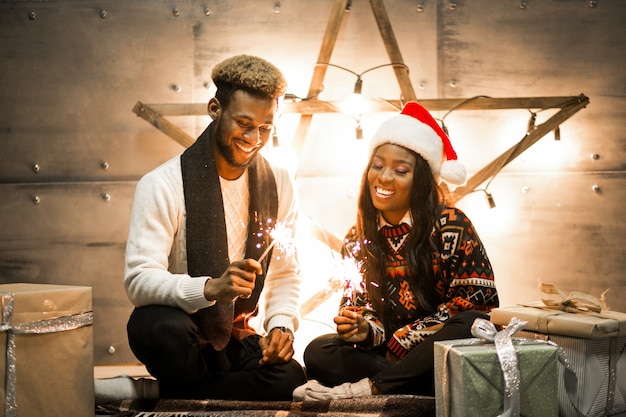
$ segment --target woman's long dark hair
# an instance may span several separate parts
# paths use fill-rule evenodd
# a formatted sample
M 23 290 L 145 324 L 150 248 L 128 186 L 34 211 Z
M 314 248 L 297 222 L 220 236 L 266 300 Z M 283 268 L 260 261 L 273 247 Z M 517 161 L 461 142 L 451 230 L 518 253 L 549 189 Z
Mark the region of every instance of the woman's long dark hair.
M 431 239 L 432 230 L 442 210 L 444 199 L 427 161 L 418 154 L 409 150 L 414 155 L 416 160 L 410 200 L 410 208 L 413 224 L 406 243 L 409 249 L 407 263 L 408 281 L 415 297 L 418 310 L 425 314 L 433 313 L 439 303 L 440 297 L 436 290 L 436 277 L 434 276 L 432 264 L 433 243 Z M 361 252 L 355 255 L 362 264 L 362 270 L 367 290 L 370 295 L 373 306 L 388 331 L 392 331 L 387 303 L 385 301 L 385 293 L 386 259 L 388 251 L 385 239 L 378 230 L 379 214 L 372 201 L 368 176 L 375 150 L 370 157 L 369 164 L 363 175 L 358 203 L 358 212 L 355 236 L 361 247 Z

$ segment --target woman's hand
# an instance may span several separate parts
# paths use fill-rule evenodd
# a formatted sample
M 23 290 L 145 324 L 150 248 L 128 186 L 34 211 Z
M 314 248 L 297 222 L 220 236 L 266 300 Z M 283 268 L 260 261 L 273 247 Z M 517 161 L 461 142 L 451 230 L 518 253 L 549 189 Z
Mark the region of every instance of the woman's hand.
M 348 309 L 343 309 L 334 319 L 334 321 L 337 326 L 337 332 L 340 337 L 347 342 L 354 342 L 352 343 L 362 342 L 366 340 L 369 333 L 369 325 L 363 316 L 355 311 Z

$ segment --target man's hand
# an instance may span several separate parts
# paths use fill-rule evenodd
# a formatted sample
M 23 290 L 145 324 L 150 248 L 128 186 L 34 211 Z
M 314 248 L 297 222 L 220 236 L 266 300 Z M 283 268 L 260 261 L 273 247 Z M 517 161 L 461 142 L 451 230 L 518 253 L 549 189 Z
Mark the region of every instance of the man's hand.
M 336 326 L 338 335 L 345 341 L 354 343 L 358 342 L 362 342 L 366 340 L 369 333 L 369 325 L 363 316 L 363 315 L 349 309 L 344 309 L 334 319 Z
M 258 340 L 261 348 L 263 356 L 259 364 L 266 364 L 270 365 L 275 364 L 285 363 L 291 360 L 294 354 L 293 343 L 293 335 L 289 332 L 283 332 L 281 329 L 275 328 L 270 331 L 270 334 Z
M 244 260 L 232 262 L 226 270 L 220 277 L 207 280 L 204 289 L 204 295 L 207 300 L 214 300 L 218 302 L 230 303 L 239 298 L 250 298 L 255 286 L 256 275 L 262 273 L 262 268 L 260 263 L 253 259 L 246 259 Z

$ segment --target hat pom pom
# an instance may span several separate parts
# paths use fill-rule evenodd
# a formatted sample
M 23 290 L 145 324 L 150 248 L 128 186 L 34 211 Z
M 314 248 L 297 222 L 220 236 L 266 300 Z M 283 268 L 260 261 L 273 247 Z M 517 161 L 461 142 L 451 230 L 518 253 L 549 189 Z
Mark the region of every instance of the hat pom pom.
M 467 180 L 467 173 L 464 165 L 460 163 L 456 160 L 448 160 L 443 162 L 440 172 L 440 176 L 442 181 L 448 184 L 456 187 L 465 185 Z

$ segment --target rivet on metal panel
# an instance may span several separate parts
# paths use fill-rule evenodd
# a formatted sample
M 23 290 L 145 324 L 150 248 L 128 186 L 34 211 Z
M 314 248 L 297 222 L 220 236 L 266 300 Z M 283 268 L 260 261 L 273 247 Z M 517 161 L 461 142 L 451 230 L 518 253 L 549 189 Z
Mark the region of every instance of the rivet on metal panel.
M 592 160 L 596 160 L 600 159 L 600 155 L 596 153 L 592 153 L 591 155 L 590 153 L 590 157 Z
M 204 15 L 206 16 L 210 16 L 211 12 L 208 7 L 205 7 L 204 10 Z
M 281 11 L 281 6 L 280 1 L 276 1 L 273 8 L 274 12 L 274 13 L 279 14 Z
M 179 85 L 174 84 L 172 85 L 171 86 L 172 90 L 173 90 L 178 93 L 179 93 L 183 90 L 182 89 Z
M 522 10 L 527 10 L 527 2 L 523 0 L 520 2 L 519 9 Z
M 111 345 L 111 346 L 108 347 L 107 352 L 108 354 L 112 355 L 116 353 L 116 351 L 115 347 Z
M 180 12 L 178 8 L 174 8 L 172 11 L 172 14 L 176 17 L 178 17 L 180 14 Z
M 597 6 L 597 1 L 595 0 L 590 0 L 588 5 L 590 9 L 591 8 L 596 8 Z
M 36 195 L 32 197 L 32 200 L 33 204 L 37 205 L 40 203 L 40 199 L 39 196 Z
M 601 189 L 599 185 L 598 184 L 594 184 L 593 186 L 592 184 L 592 190 L 597 193 L 601 193 Z
M 108 202 L 112 199 L 111 198 L 110 194 L 106 193 L 104 193 L 101 195 L 102 199 L 106 202 Z
M 106 10 L 101 10 L 99 14 L 102 19 L 105 19 L 106 18 L 108 13 L 107 12 Z
M 450 84 L 451 87 L 454 88 L 457 86 L 457 81 L 456 79 L 452 79 L 449 84 Z
M 35 20 L 36 16 L 36 13 L 34 11 L 30 11 L 28 14 L 28 18 L 31 20 Z
M 425 6 L 422 4 L 418 4 L 417 7 L 417 12 L 424 12 Z
M 109 168 L 109 163 L 105 161 L 102 161 L 100 165 L 103 170 L 108 170 Z
M 33 163 L 32 169 L 34 173 L 38 173 L 40 171 L 40 167 L 39 164 L 35 163 L 34 165 Z
M 458 10 L 457 9 L 457 4 L 455 3 L 450 3 L 449 6 L 449 10 L 454 11 Z

